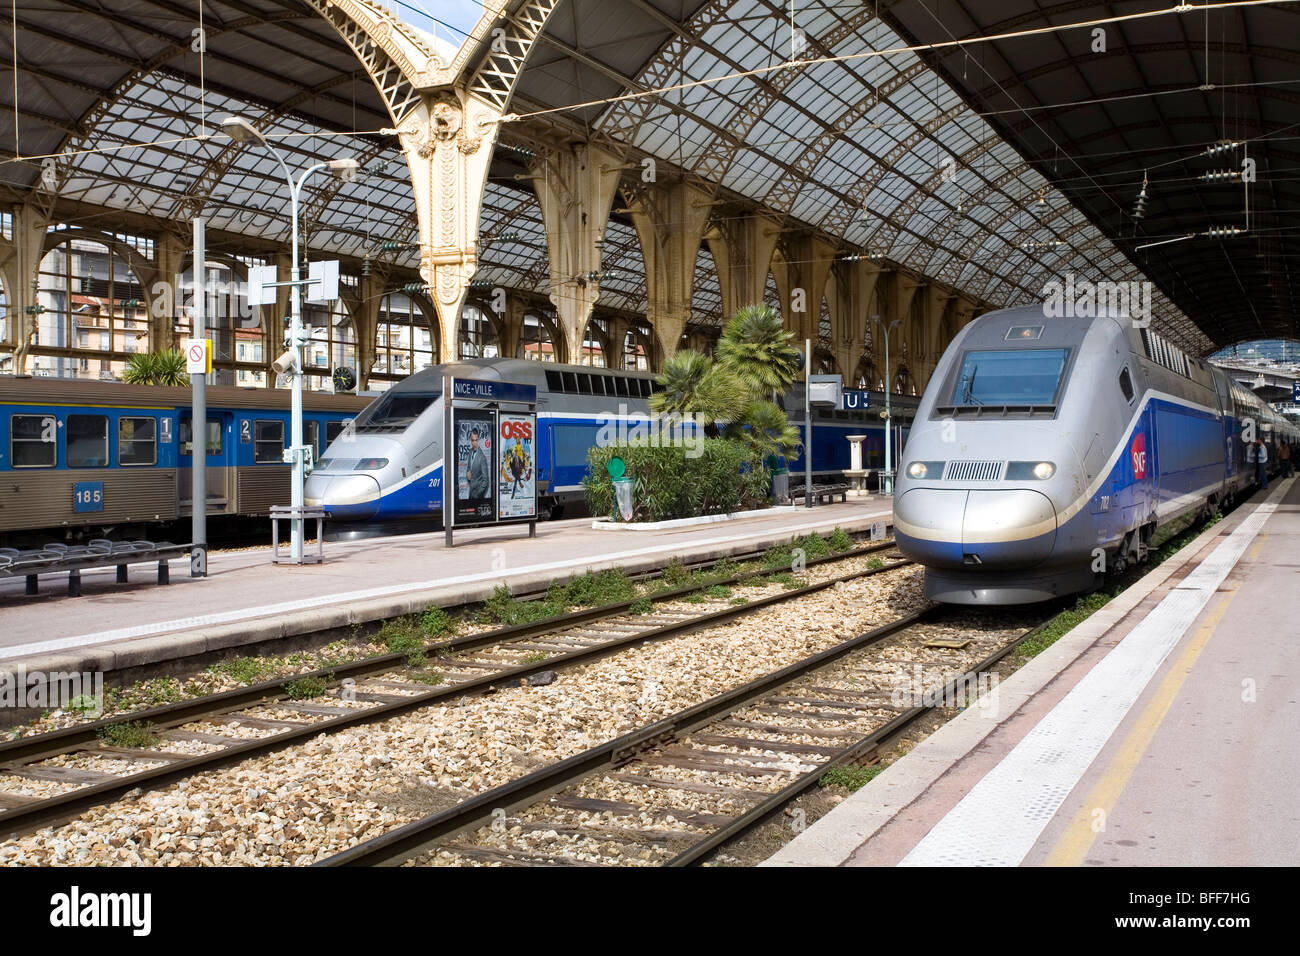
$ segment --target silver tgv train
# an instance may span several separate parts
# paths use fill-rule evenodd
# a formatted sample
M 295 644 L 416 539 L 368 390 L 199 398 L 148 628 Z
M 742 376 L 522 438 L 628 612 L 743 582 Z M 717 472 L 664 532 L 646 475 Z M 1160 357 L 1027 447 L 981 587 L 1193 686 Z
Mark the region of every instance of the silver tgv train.
M 1256 434 L 1271 447 L 1297 439 L 1297 428 L 1220 370 L 1187 355 L 1156 334 L 1121 315 L 1045 319 L 1040 306 L 987 313 L 963 329 L 942 357 L 921 399 L 896 486 L 895 521 L 899 550 L 926 567 L 926 596 L 959 604 L 1020 604 L 1090 589 L 1104 581 L 1103 570 L 1115 571 L 1145 557 L 1156 529 L 1196 509 L 1212 510 L 1255 485 L 1254 468 L 1246 463 L 1247 441 Z
M 539 512 L 544 518 L 583 498 L 582 479 L 587 469 L 586 456 L 604 419 L 649 415 L 648 399 L 653 389 L 652 373 L 623 371 L 513 359 L 471 359 L 421 370 L 394 385 L 356 417 L 352 427 L 332 443 L 307 480 L 304 499 L 309 506 L 325 507 L 335 521 L 406 524 L 413 520 L 442 519 L 444 376 L 489 379 L 535 385 L 538 393 L 537 481 Z

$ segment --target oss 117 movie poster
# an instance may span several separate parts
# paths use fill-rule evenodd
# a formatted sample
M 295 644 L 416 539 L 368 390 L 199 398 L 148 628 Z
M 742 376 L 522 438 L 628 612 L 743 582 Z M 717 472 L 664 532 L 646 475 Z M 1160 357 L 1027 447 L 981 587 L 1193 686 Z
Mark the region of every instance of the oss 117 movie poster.
M 454 524 L 461 525 L 482 523 L 495 521 L 493 490 L 494 486 L 493 463 L 497 446 L 494 441 L 495 414 L 491 411 L 458 408 L 455 412 L 455 432 L 456 491 L 454 507 Z
M 497 472 L 498 478 L 498 520 L 533 517 L 536 512 L 536 493 L 535 416 L 531 414 L 516 414 L 499 412 Z

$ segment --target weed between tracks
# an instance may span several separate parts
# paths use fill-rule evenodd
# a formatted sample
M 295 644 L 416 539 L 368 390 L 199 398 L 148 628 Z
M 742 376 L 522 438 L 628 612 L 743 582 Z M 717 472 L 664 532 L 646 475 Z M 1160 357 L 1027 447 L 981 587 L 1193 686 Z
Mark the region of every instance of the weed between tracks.
M 704 588 L 743 572 L 761 570 L 775 572 L 744 583 L 747 587 L 778 583 L 795 590 L 808 583 L 791 572 L 801 565 L 795 550 L 802 548 L 804 558 L 852 550 L 855 541 L 839 527 L 826 540 L 816 535 L 767 551 L 762 560 L 742 563 L 723 558 L 707 568 L 688 570 L 676 559 L 664 567 L 658 577 L 635 583 L 620 569 L 584 573 L 565 582 L 553 581 L 543 599 L 520 601 L 502 586 L 477 610 L 456 616 L 434 605 L 423 612 L 385 621 L 377 631 L 354 625 L 351 636 L 314 649 L 284 655 L 243 656 L 221 661 L 190 677 L 156 677 L 121 687 L 105 688 L 102 716 L 108 718 L 171 703 L 176 703 L 259 683 L 284 681 L 302 692 L 309 689 L 297 683 L 301 675 L 388 653 L 405 653 L 409 679 L 436 686 L 445 680 L 440 673 L 427 671 L 430 651 L 437 651 L 438 643 L 468 624 L 492 626 L 540 622 L 578 608 L 630 601 L 629 614 L 652 614 L 657 595 L 686 586 Z M 12 740 L 90 720 L 93 707 L 71 706 L 65 710 L 49 711 L 27 724 L 2 733 Z M 711 596 L 741 603 L 728 588 L 720 587 Z M 692 603 L 705 603 L 707 598 L 697 594 L 685 598 Z

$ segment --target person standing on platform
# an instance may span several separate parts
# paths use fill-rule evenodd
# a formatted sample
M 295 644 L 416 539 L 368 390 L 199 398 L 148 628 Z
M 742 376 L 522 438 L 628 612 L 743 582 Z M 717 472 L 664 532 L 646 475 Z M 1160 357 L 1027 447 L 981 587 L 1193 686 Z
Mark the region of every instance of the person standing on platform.
M 1263 489 L 1267 489 L 1267 470 L 1266 466 L 1268 458 L 1267 447 L 1257 439 L 1248 446 L 1247 453 L 1247 462 L 1254 466 L 1257 484 Z
M 1278 457 L 1283 479 L 1289 477 L 1294 473 L 1291 461 L 1292 451 L 1291 445 L 1284 441 L 1279 444 L 1278 453 Z

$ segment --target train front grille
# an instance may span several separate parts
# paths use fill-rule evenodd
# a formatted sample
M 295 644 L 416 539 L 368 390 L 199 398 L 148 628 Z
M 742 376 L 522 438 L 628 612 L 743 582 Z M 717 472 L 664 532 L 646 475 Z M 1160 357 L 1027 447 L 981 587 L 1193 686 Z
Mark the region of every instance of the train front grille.
M 999 461 L 952 460 L 948 462 L 943 479 L 953 481 L 996 481 L 1000 476 L 1003 462 Z

